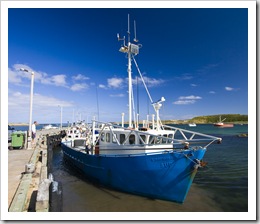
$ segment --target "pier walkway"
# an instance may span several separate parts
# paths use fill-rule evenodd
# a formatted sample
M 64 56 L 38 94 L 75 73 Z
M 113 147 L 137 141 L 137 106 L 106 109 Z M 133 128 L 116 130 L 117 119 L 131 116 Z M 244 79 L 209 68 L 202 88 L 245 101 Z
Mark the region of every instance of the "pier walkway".
M 37 130 L 36 143 L 31 149 L 23 148 L 25 149 L 18 149 L 8 150 L 8 212 L 18 212 L 37 211 L 38 206 L 38 211 L 43 211 L 48 212 L 48 207 L 47 203 L 43 200 L 38 203 L 36 198 L 43 198 L 47 196 L 41 195 L 39 197 L 39 193 L 38 189 L 42 186 L 40 182 L 44 182 L 47 178 L 47 136 L 60 136 L 61 130 L 59 129 L 52 129 L 48 130 Z M 29 170 L 32 169 L 32 172 Z
M 30 160 L 34 151 L 33 149 L 29 150 L 23 149 L 21 150 L 9 150 L 8 153 L 8 207 L 9 207 L 16 192 L 21 180 L 22 176 L 25 171 L 25 164 L 27 164 Z

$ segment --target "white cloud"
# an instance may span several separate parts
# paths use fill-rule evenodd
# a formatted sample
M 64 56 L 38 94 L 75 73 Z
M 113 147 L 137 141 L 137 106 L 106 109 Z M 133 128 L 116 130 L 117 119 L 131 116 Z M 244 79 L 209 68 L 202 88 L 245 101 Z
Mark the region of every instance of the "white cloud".
M 8 68 L 8 82 L 18 85 L 20 85 L 22 82 L 22 80 L 20 76 L 16 74 L 18 73 L 12 70 L 13 69 Z
M 193 104 L 197 101 L 193 100 L 178 100 L 179 101 L 176 101 L 172 104 L 182 105 Z
M 8 74 L 9 78 L 8 81 L 13 84 L 18 85 L 25 85 L 23 82 L 24 79 L 28 79 L 31 80 L 32 73 L 31 72 L 34 72 L 34 80 L 35 82 L 39 82 L 43 84 L 50 85 L 60 86 L 67 87 L 66 76 L 67 75 L 61 74 L 51 76 L 44 72 L 40 71 L 36 71 L 30 67 L 26 65 L 22 64 L 14 64 L 13 67 L 8 69 Z M 20 69 L 22 68 L 27 69 L 29 72 L 21 71 Z
M 189 95 L 191 96 L 180 96 L 177 101 L 173 102 L 173 104 L 180 105 L 184 105 L 193 104 L 198 100 L 203 98 L 199 96 Z
M 60 110 L 58 106 L 59 104 L 64 108 L 63 112 L 63 116 L 68 109 L 64 109 L 66 108 L 70 108 L 75 106 L 73 102 L 68 101 L 50 96 L 35 93 L 33 97 L 33 120 L 36 120 L 40 122 L 50 122 L 48 121 L 56 122 L 60 117 Z M 29 116 L 30 93 L 26 94 L 17 91 L 15 92 L 9 91 L 8 100 L 8 118 L 9 122 L 28 122 Z
M 13 96 L 18 97 L 19 97 L 23 94 L 20 92 L 15 92 L 14 94 L 13 92 Z
M 211 94 L 215 94 L 217 92 L 213 91 L 208 92 Z
M 37 73 L 38 75 L 38 81 L 42 83 L 42 84 L 51 85 L 66 87 L 67 87 L 66 77 L 67 76 L 63 74 L 57 75 L 56 75 L 49 77 L 48 76 L 46 73 Z M 37 82 L 37 79 L 36 80 Z
M 181 75 L 182 76 L 176 77 L 180 80 L 188 80 L 193 79 L 193 76 L 189 73 L 185 73 Z
M 143 79 L 145 83 L 148 87 L 153 87 L 158 86 L 165 82 L 165 80 L 161 79 L 152 78 L 145 76 L 143 76 Z M 144 85 L 143 84 L 143 83 L 140 77 L 138 77 L 138 84 Z M 135 85 L 137 84 L 137 79 L 135 79 L 137 78 L 133 79 L 132 83 Z M 127 80 L 128 82 L 128 79 Z
M 122 78 L 118 78 L 114 77 L 115 78 L 111 78 L 107 79 L 108 85 L 108 87 L 113 88 L 122 88 L 124 81 Z
M 189 100 L 194 100 L 203 99 L 199 96 L 189 95 L 191 96 L 180 96 L 179 99 L 182 100 L 186 99 Z
M 228 91 L 233 91 L 235 89 L 231 87 L 225 87 L 225 90 Z
M 75 76 L 72 76 L 72 79 L 77 81 L 80 80 L 87 80 L 91 78 L 85 76 L 81 74 L 79 74 Z
M 88 89 L 88 85 L 86 83 L 82 83 L 80 84 L 76 84 L 72 85 L 70 89 L 73 91 L 82 91 L 80 90 Z
M 102 89 L 107 89 L 107 87 L 105 85 L 101 84 L 100 83 L 98 87 Z
M 33 97 L 33 119 L 36 120 L 36 119 L 41 121 L 38 122 L 44 122 L 50 119 L 58 120 L 59 118 L 59 110 L 58 105 L 61 105 L 63 107 L 74 107 L 74 106 L 73 102 L 65 101 L 66 100 L 61 100 L 51 96 L 47 96 L 35 93 Z M 20 92 L 14 92 L 10 91 L 9 93 L 8 100 L 8 116 L 9 122 L 28 122 L 29 116 L 29 112 L 30 94 L 24 94 Z
M 63 74 L 59 75 L 55 75 L 50 78 L 50 79 L 52 83 L 53 84 L 57 86 L 66 86 L 66 75 L 62 75 Z
M 111 88 L 118 89 L 122 88 L 127 85 L 128 85 L 128 78 L 125 79 L 121 78 L 114 77 L 112 78 L 107 79 L 107 86 L 106 86 L 102 84 L 99 85 L 99 88 L 106 89 Z M 146 85 L 146 86 L 151 87 L 159 86 L 160 85 L 166 81 L 162 79 L 151 78 L 146 76 L 143 76 L 144 81 Z M 132 79 L 132 84 L 135 85 L 137 84 L 137 79 L 135 78 Z M 143 83 L 140 77 L 138 79 L 138 85 L 139 83 L 142 87 L 143 85 Z
M 57 105 L 61 105 L 65 107 L 70 107 L 74 105 L 70 102 L 62 100 L 57 99 L 57 98 L 46 96 L 39 94 L 35 93 L 33 96 L 33 107 L 57 107 Z M 24 94 L 20 92 L 14 92 L 10 94 L 9 93 L 8 100 L 9 109 L 19 111 L 20 108 L 22 108 L 27 105 L 29 107 L 30 98 L 30 94 Z
M 194 84 L 189 84 L 193 87 L 196 87 L 198 85 Z
M 45 107 L 58 107 L 56 106 L 61 105 L 63 107 L 72 107 L 74 103 L 62 100 L 52 97 L 46 96 L 39 94 L 35 94 L 34 96 L 34 100 L 33 104 L 36 106 Z
M 122 94 L 111 94 L 108 96 L 113 97 L 124 97 L 126 95 Z
M 67 77 L 65 74 L 49 75 L 47 73 L 39 71 L 36 71 L 30 67 L 26 65 L 22 64 L 15 64 L 14 63 L 13 68 L 9 68 L 8 73 L 9 78 L 8 81 L 13 84 L 18 85 L 25 85 L 24 79 L 28 79 L 31 80 L 31 71 L 35 72 L 34 73 L 34 81 L 46 85 L 51 85 L 65 87 L 70 89 L 73 91 L 80 91 L 86 89 L 88 89 L 88 85 L 85 83 L 75 83 L 70 87 L 69 88 L 69 83 L 66 81 Z M 80 74 L 76 74 L 78 75 L 72 76 L 72 79 L 74 82 L 87 80 L 90 78 Z M 20 67 L 28 70 L 29 72 L 20 71 Z M 27 84 L 28 86 L 28 80 L 27 82 L 26 86 Z

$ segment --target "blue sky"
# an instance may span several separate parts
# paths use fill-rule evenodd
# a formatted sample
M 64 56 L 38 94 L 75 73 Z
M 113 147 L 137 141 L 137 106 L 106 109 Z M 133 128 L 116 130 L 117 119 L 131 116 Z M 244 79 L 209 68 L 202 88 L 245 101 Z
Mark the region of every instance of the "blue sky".
M 122 111 L 126 114 L 126 121 L 128 116 L 127 58 L 118 51 L 122 43 L 117 41 L 117 34 L 126 35 L 127 27 L 127 17 L 130 13 L 131 24 L 130 29 L 133 38 L 133 19 L 137 24 L 137 38 L 142 46 L 140 53 L 135 58 L 146 81 L 154 102 L 164 96 L 166 100 L 160 112 L 161 119 L 188 119 L 196 116 L 231 113 L 248 114 L 248 8 L 165 8 L 157 9 L 138 8 L 102 9 L 98 8 L 74 9 L 9 8 L 8 13 L 8 122 L 29 122 L 30 73 L 18 71 L 22 67 L 35 72 L 33 111 L 33 119 L 41 123 L 60 123 L 60 104 L 63 109 L 63 122 L 72 121 L 80 118 L 90 121 L 94 115 L 103 121 L 120 121 Z M 154 113 L 142 84 L 133 87 L 135 97 L 138 88 L 139 96 L 139 107 L 140 119 L 146 119 L 146 115 Z M 138 76 L 138 72 L 133 65 L 133 77 Z M 137 99 L 135 107 L 137 110 Z

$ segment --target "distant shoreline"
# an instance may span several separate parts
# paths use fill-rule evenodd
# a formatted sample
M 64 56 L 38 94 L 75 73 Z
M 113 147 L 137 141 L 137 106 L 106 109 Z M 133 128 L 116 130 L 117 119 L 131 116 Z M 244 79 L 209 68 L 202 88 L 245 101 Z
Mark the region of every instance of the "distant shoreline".
M 177 121 L 162 120 L 162 123 L 167 125 L 168 124 L 183 124 L 181 125 L 189 124 L 189 122 Z M 29 124 L 27 123 L 10 123 L 7 125 L 12 126 L 29 126 Z M 224 122 L 228 124 L 228 123 L 237 124 L 248 124 L 247 120 L 246 122 L 244 121 L 235 121 L 233 122 Z M 194 122 L 197 124 L 215 124 L 213 123 L 208 123 Z M 125 122 L 126 124 L 129 122 Z
M 29 124 L 27 123 L 10 123 L 7 125 L 12 126 L 29 126 Z
M 215 123 L 217 122 L 211 123 L 213 122 L 183 122 L 179 121 L 181 122 L 171 121 L 173 122 L 166 121 L 162 121 L 163 124 L 181 124 L 183 125 L 191 123 L 202 124 L 211 124 L 213 125 Z M 232 122 L 223 122 L 226 124 L 248 124 L 248 122 L 246 121 L 236 121 Z

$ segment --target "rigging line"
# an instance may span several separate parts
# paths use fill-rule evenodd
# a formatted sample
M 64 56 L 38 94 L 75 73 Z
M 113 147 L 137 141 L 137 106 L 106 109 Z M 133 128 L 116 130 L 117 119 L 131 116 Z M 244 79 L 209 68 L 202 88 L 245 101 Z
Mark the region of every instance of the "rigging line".
M 152 104 L 153 104 L 153 101 L 146 85 L 142 75 L 135 59 L 133 55 L 132 56 L 132 57 L 137 69 L 143 83 L 147 93 Z M 160 118 L 159 117 L 159 122 L 162 127 L 162 123 Z M 154 104 L 153 106 L 153 107 L 155 111 Z
M 146 98 L 147 102 L 147 114 L 150 115 L 150 108 L 149 97 L 148 94 Z M 147 80 L 148 86 L 149 84 L 149 80 Z
M 136 85 L 137 99 L 137 113 L 138 115 L 140 111 L 139 110 L 139 85 L 138 84 L 139 80 L 137 75 L 136 78 Z
M 98 119 L 99 121 L 99 103 L 98 92 L 98 88 L 96 84 L 96 92 L 97 106 Z
M 147 93 L 151 102 L 152 104 L 153 102 L 153 101 L 147 87 L 144 80 L 139 68 L 135 59 L 133 55 L 132 58 L 133 56 L 133 60 L 135 64 L 139 74 L 143 83 Z
M 140 113 L 139 108 L 139 85 L 138 84 L 139 80 L 137 74 L 136 77 L 136 88 L 137 102 L 136 101 L 137 112 L 136 116 L 137 128 L 139 128 L 139 117 Z

